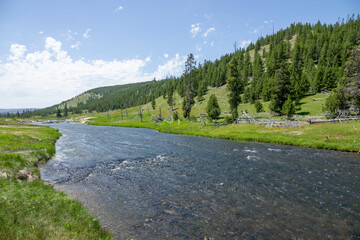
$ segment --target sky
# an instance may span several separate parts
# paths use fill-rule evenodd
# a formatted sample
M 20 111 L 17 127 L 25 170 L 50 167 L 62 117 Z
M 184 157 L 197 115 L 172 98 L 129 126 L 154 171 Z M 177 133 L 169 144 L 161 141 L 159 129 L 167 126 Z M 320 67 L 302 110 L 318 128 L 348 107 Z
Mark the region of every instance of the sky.
M 255 42 L 259 37 L 271 34 L 274 28 L 275 32 L 295 22 L 310 23 L 315 24 L 319 19 L 322 23 L 333 24 L 349 15 L 360 13 L 360 0 L 336 0 L 269 1 L 209 0 L 52 0 L 0 0 L 0 109 L 13 108 L 38 108 L 47 107 L 69 99 L 90 89 L 98 87 L 162 79 L 168 76 L 181 76 L 187 55 L 193 53 L 198 63 L 202 63 L 206 60 L 214 60 L 227 53 L 234 51 L 234 42 L 239 47 L 245 48 L 250 42 Z

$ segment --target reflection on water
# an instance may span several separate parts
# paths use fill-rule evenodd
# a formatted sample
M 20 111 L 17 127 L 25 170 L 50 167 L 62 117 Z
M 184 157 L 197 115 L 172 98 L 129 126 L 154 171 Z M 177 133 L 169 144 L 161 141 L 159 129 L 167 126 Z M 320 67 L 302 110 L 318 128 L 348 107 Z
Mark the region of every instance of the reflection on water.
M 116 238 L 155 239 L 200 239 L 205 237 L 219 239 L 348 239 L 360 237 L 360 154 L 354 154 L 257 143 L 248 143 L 159 133 L 155 130 L 91 126 L 80 124 L 55 124 L 51 127 L 59 128 L 63 136 L 56 144 L 57 154 L 44 168 L 42 175 L 43 180 L 56 183 L 56 188 L 80 200 Z

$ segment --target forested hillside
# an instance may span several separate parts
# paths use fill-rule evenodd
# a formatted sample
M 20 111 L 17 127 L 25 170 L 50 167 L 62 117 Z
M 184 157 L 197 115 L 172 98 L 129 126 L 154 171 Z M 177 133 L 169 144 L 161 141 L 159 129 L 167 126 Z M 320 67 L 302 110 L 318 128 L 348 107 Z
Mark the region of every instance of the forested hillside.
M 44 115 L 56 113 L 57 108 L 63 109 L 66 105 L 68 113 L 80 113 L 84 111 L 95 111 L 100 112 L 117 109 L 122 109 L 147 103 L 162 95 L 166 98 L 171 98 L 175 91 L 183 98 L 190 93 L 192 100 L 201 101 L 206 92 L 208 87 L 219 87 L 227 84 L 231 86 L 233 80 L 236 81 L 236 90 L 228 88 L 229 92 L 233 91 L 237 98 L 235 104 L 259 101 L 270 101 L 269 107 L 272 112 L 281 114 L 285 101 L 289 99 L 296 104 L 307 94 L 334 90 L 344 75 L 344 69 L 352 50 L 360 44 L 360 16 L 352 16 L 347 19 L 340 20 L 335 24 L 323 24 L 319 22 L 312 24 L 294 23 L 289 27 L 274 34 L 259 38 L 255 43 L 251 43 L 246 49 L 237 49 L 233 53 L 229 53 L 214 61 L 206 60 L 202 63 L 196 64 L 195 68 L 191 70 L 191 84 L 189 85 L 186 72 L 180 77 L 173 77 L 158 81 L 154 80 L 148 82 L 97 88 L 90 90 L 85 93 L 87 97 L 75 104 L 71 104 L 75 99 L 66 101 L 58 105 L 32 112 L 32 115 Z

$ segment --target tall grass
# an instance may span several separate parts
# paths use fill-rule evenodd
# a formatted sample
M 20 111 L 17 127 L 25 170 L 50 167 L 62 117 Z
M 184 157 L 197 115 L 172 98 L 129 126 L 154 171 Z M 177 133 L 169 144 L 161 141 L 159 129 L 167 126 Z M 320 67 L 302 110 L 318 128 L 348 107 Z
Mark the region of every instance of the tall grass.
M 0 239 L 111 239 L 110 235 L 100 227 L 98 220 L 92 217 L 86 209 L 76 200 L 70 199 L 65 194 L 55 191 L 51 185 L 47 185 L 38 179 L 40 173 L 37 167 L 51 158 L 55 153 L 55 141 L 62 135 L 56 130 L 48 127 L 20 124 L 10 120 L 0 119 L 0 172 L 3 177 L 0 177 Z M 35 181 L 17 180 L 15 175 L 21 170 L 26 170 L 28 174 L 34 176 Z M 4 179 L 4 172 L 8 176 Z

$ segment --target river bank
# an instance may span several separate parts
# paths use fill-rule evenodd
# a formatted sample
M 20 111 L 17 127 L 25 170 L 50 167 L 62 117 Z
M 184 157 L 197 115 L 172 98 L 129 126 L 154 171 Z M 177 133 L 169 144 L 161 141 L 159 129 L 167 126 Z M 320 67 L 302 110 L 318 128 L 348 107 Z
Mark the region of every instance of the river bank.
M 49 160 L 55 153 L 55 142 L 61 135 L 58 130 L 49 127 L 23 124 L 7 119 L 0 119 L 0 126 L 0 235 L 0 239 L 107 239 L 111 239 L 111 236 L 101 228 L 97 219 L 92 217 L 89 213 L 77 200 L 71 199 L 63 193 L 57 191 L 50 185 L 46 184 L 40 180 L 40 173 L 39 168 Z
M 48 124 L 58 129 L 64 136 L 56 142 L 57 154 L 44 168 L 41 173 L 44 180 L 55 184 L 55 188 L 80 201 L 93 215 L 98 217 L 102 226 L 107 228 L 115 239 L 293 239 L 320 239 L 324 236 L 336 239 L 349 239 L 357 237 L 357 221 L 360 190 L 357 183 L 360 175 L 360 154 L 339 152 L 264 143 L 245 142 L 162 133 L 152 129 L 99 126 L 75 123 Z
M 104 114 L 92 115 L 86 122 L 87 124 L 96 125 L 124 127 L 147 128 L 154 129 L 162 132 L 216 138 L 244 141 L 251 141 L 290 145 L 313 148 L 352 152 L 360 153 L 360 121 L 354 121 L 339 123 L 322 123 L 310 125 L 305 125 L 301 127 L 267 127 L 262 125 L 248 124 L 232 124 L 222 125 L 216 122 L 208 123 L 205 125 L 202 123 L 186 121 L 187 120 L 175 121 L 164 121 L 160 123 L 156 123 L 149 117 L 144 117 L 142 121 L 136 118 L 121 120 L 119 116 L 114 115 L 109 117 Z

